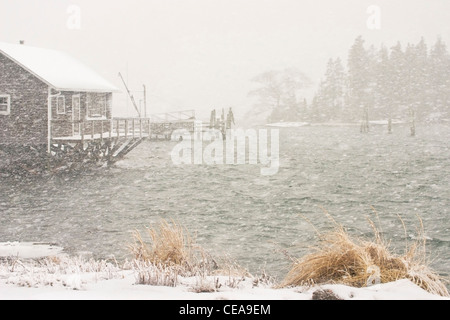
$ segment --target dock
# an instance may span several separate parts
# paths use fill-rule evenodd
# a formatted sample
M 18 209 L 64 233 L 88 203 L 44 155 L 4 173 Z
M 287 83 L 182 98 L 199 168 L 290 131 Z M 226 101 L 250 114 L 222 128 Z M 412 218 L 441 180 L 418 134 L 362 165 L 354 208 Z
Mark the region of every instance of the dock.
M 72 128 L 72 134 L 68 134 L 66 129 L 64 133 L 59 128 L 68 126 L 67 120 L 51 120 L 51 127 L 52 129 L 50 133 L 51 144 L 50 153 L 52 157 L 57 158 L 66 159 L 73 162 L 77 161 L 86 162 L 104 162 L 112 164 L 121 159 L 141 144 L 144 140 L 170 140 L 174 130 L 185 129 L 193 133 L 196 119 L 195 110 L 180 111 L 150 115 L 148 118 L 128 118 L 94 119 L 74 121 L 69 121 Z

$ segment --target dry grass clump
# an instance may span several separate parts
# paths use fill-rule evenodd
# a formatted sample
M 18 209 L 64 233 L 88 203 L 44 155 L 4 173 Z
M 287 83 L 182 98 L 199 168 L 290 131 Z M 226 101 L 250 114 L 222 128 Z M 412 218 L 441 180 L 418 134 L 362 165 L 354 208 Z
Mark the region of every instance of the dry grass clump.
M 136 272 L 136 280 L 137 284 L 176 287 L 180 281 L 185 281 L 181 277 L 188 278 L 195 277 L 197 282 L 192 289 L 196 292 L 207 292 L 216 291 L 223 285 L 229 287 L 237 286 L 244 277 L 251 277 L 247 271 L 235 263 L 223 258 L 216 260 L 201 247 L 195 241 L 188 231 L 172 220 L 171 221 L 161 220 L 156 226 L 146 229 L 146 240 L 139 231 L 135 231 L 133 244 L 129 246 L 134 257 L 133 268 Z M 224 280 L 225 276 L 229 280 Z
M 131 246 L 131 250 L 136 260 L 140 260 L 150 262 L 155 265 L 161 264 L 169 266 L 176 265 L 183 265 L 188 264 L 191 258 L 194 242 L 191 236 L 183 228 L 172 221 L 172 224 L 164 220 L 161 220 L 158 227 L 147 228 L 147 232 L 150 238 L 150 244 L 147 244 L 139 231 L 135 231 L 134 236 L 137 243 Z
M 393 282 L 402 279 L 408 279 L 430 293 L 448 297 L 449 293 L 440 276 L 427 266 L 426 257 L 426 242 L 425 237 L 408 247 L 403 255 L 397 255 L 391 252 L 388 244 L 384 241 L 373 223 L 369 220 L 375 232 L 375 240 L 369 241 L 351 237 L 347 231 L 341 226 L 336 224 L 336 229 L 328 234 L 320 235 L 320 241 L 313 253 L 295 261 L 290 271 L 282 283 L 280 287 L 300 286 L 329 283 L 335 283 L 358 287 L 364 287 L 376 284 Z
M 144 262 L 165 270 L 169 268 L 181 276 L 188 276 L 205 275 L 211 272 L 217 267 L 215 260 L 208 255 L 202 247 L 196 244 L 194 238 L 190 235 L 188 231 L 173 221 L 169 222 L 162 219 L 156 227 L 148 228 L 147 232 L 150 241 L 147 243 L 139 231 L 135 231 L 134 236 L 135 241 L 130 247 L 136 261 Z

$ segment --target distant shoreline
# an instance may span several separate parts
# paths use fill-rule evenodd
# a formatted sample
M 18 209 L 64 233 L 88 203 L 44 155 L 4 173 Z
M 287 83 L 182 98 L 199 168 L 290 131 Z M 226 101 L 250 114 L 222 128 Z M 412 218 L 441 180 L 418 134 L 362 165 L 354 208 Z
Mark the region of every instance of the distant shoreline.
M 318 127 L 322 126 L 333 127 L 354 127 L 362 125 L 358 122 L 346 122 L 348 123 L 340 122 L 309 122 L 279 122 L 275 123 L 271 123 L 264 125 L 260 125 L 267 127 L 289 128 L 312 127 Z M 388 126 L 388 120 L 375 120 L 369 122 L 370 125 L 379 126 Z M 391 125 L 408 125 L 409 123 L 405 121 L 393 120 Z

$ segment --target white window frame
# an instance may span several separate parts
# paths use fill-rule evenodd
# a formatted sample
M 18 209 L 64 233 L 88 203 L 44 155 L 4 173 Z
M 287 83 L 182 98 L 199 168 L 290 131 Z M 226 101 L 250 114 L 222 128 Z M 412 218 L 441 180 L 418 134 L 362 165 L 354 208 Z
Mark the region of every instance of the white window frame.
M 76 123 L 73 121 L 81 121 L 81 95 L 79 94 L 77 94 L 72 96 L 72 122 L 73 120 L 72 127 L 73 127 L 72 130 L 74 137 L 75 135 L 75 131 L 76 125 L 78 130 L 77 132 L 77 135 L 81 135 L 81 123 L 74 124 Z M 78 113 L 76 116 L 75 111 L 75 102 L 77 99 L 78 103 Z
M 57 97 L 56 98 L 56 105 L 57 113 L 58 115 L 62 115 L 66 114 L 66 109 L 65 96 L 59 96 Z M 60 101 L 62 101 L 62 112 L 60 109 Z
M 0 109 L 0 115 L 10 115 L 11 105 L 11 97 L 10 95 L 6 95 L 2 94 L 1 93 L 0 98 L 6 98 L 7 100 L 7 105 L 6 103 L 7 109 L 6 111 L 1 111 Z
M 107 112 L 108 98 L 108 94 L 106 93 L 87 93 L 86 102 L 86 119 L 89 120 L 107 120 Z M 102 95 L 104 99 L 104 105 L 102 109 L 102 113 L 104 113 L 100 116 L 96 116 L 94 117 L 90 116 L 91 110 L 91 101 L 90 94 Z

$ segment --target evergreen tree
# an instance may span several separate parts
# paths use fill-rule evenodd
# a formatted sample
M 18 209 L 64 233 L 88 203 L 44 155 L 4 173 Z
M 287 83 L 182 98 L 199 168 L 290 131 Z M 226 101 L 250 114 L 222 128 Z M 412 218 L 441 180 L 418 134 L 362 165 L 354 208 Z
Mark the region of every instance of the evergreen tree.
M 407 44 L 404 50 L 400 41 L 389 50 L 383 45 L 378 51 L 373 45 L 366 51 L 363 38 L 358 36 L 349 51 L 348 58 L 348 72 L 344 68 L 340 59 L 328 60 L 325 76 L 321 82 L 308 110 L 308 105 L 305 100 L 299 99 L 299 92 L 305 82 L 300 73 L 285 71 L 265 74 L 256 81 L 265 85 L 256 92 L 265 104 L 270 104 L 272 111 L 272 121 L 295 119 L 318 121 L 363 121 L 362 130 L 368 130 L 369 117 L 378 120 L 387 120 L 391 128 L 393 119 L 415 122 L 415 120 L 426 121 L 450 120 L 450 55 L 444 42 L 439 38 L 430 51 L 423 37 L 418 44 Z
M 319 85 L 319 88 L 313 100 L 312 105 L 312 112 L 314 121 L 323 122 L 327 121 L 331 118 L 330 117 L 328 113 L 329 110 L 328 105 L 329 102 L 327 98 L 327 87 L 325 81 L 321 81 Z
M 321 111 L 320 108 L 321 103 L 320 100 L 321 95 L 320 94 L 320 90 L 319 88 L 319 92 L 317 92 L 313 98 L 311 105 L 310 112 L 310 119 L 314 122 L 322 122 L 325 120 Z
M 396 46 L 392 47 L 389 62 L 389 76 L 390 80 L 391 92 L 390 100 L 392 104 L 391 112 L 394 118 L 398 118 L 405 119 L 405 115 L 407 114 L 408 108 L 406 100 L 406 82 L 405 73 L 406 68 L 405 56 L 400 42 L 398 42 Z
M 361 35 L 355 41 L 349 52 L 348 63 L 348 100 L 351 118 L 351 120 L 359 120 L 367 113 L 367 109 L 369 108 L 371 92 L 371 76 L 369 59 L 369 55 L 364 46 L 364 41 Z
M 417 110 L 419 106 L 419 98 L 422 94 L 422 90 L 423 90 L 417 82 L 419 79 L 419 72 L 420 68 L 416 48 L 414 45 L 408 43 L 404 53 L 405 61 L 405 68 L 404 72 L 405 82 L 405 102 L 408 109 L 410 125 L 411 125 L 411 136 L 416 136 L 416 120 Z
M 299 115 L 299 120 L 304 121 L 308 121 L 309 119 L 309 115 L 308 104 L 306 98 L 304 98 L 302 102 L 299 104 L 299 108 L 298 108 L 297 112 Z
M 327 69 L 325 75 L 325 79 L 320 82 L 318 91 L 315 98 L 315 118 L 321 121 L 333 121 L 344 120 L 344 98 L 346 83 L 346 74 L 341 59 L 337 58 L 336 60 L 330 59 L 327 65 Z
M 425 121 L 429 113 L 430 105 L 428 100 L 430 88 L 428 76 L 429 72 L 429 64 L 428 47 L 423 37 L 420 42 L 415 46 L 415 70 L 414 74 L 413 83 L 414 98 L 416 114 L 417 118 L 421 121 Z
M 378 119 L 385 119 L 387 120 L 392 119 L 393 115 L 392 108 L 392 87 L 390 75 L 390 65 L 389 54 L 388 49 L 384 46 L 382 46 L 377 55 L 377 64 L 376 64 L 374 77 L 375 83 L 375 90 L 374 94 L 375 100 L 375 106 L 374 106 L 376 113 L 373 115 Z
M 338 58 L 334 61 L 330 59 L 327 69 L 324 92 L 325 96 L 325 100 L 327 104 L 327 112 L 329 116 L 330 120 L 342 120 L 343 114 L 344 101 L 343 101 L 345 86 L 345 71 L 340 58 Z
M 430 55 L 429 81 L 430 87 L 430 101 L 432 105 L 429 111 L 429 119 L 433 120 L 444 119 L 450 119 L 450 113 L 450 57 L 445 44 L 440 37 L 432 49 Z

